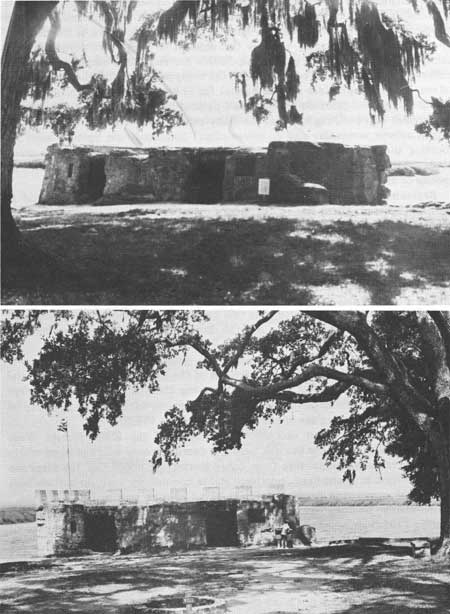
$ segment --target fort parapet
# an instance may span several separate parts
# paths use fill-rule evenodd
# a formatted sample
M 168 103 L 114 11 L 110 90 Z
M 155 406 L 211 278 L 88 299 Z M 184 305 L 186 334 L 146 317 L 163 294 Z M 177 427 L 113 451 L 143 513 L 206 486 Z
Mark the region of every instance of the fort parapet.
M 270 188 L 265 201 L 275 203 L 298 204 L 321 204 L 327 202 L 338 204 L 378 204 L 386 197 L 387 170 L 390 166 L 385 146 L 351 147 L 336 143 L 298 141 L 286 142 L 270 142 L 266 149 L 255 150 L 240 148 L 132 148 L 92 147 L 61 148 L 56 145 L 49 147 L 46 158 L 46 168 L 39 202 L 43 204 L 130 203 L 173 202 L 208 204 L 221 203 L 255 203 L 259 201 L 260 179 L 268 179 Z
M 247 500 L 235 499 L 183 502 L 166 502 L 148 505 L 98 505 L 93 502 L 69 502 L 46 499 L 38 508 L 36 519 L 39 556 L 64 556 L 85 551 L 106 552 L 155 552 L 166 548 L 180 550 L 210 546 L 235 546 L 268 545 L 274 541 L 274 529 L 288 521 L 293 530 L 292 538 L 295 543 L 298 539 L 297 533 L 300 526 L 299 505 L 296 497 L 284 494 L 263 496 L 258 499 Z

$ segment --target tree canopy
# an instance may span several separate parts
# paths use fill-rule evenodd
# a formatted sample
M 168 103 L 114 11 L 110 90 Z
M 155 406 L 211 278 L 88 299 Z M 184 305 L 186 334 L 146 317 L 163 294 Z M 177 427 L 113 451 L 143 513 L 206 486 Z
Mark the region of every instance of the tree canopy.
M 369 0 L 325 0 L 313 3 L 303 0 L 179 0 L 159 16 L 148 16 L 138 33 L 138 56 L 144 57 L 149 44 L 161 39 L 187 43 L 195 41 L 199 32 L 209 29 L 213 35 L 229 28 L 230 24 L 242 29 L 249 27 L 259 28 L 260 43 L 252 50 L 249 69 L 233 74 L 245 111 L 252 113 L 258 122 L 268 117 L 270 106 L 276 102 L 278 116 L 277 129 L 284 129 L 290 124 L 302 123 L 304 114 L 295 107 L 301 84 L 294 56 L 298 59 L 298 47 L 302 52 L 302 59 L 311 71 L 311 84 L 326 80 L 330 82 L 329 96 L 331 101 L 338 95 L 342 87 L 356 87 L 366 98 L 372 120 L 383 119 L 385 112 L 384 96 L 396 109 L 400 101 L 408 115 L 413 111 L 413 91 L 411 85 L 423 65 L 434 53 L 435 44 L 422 33 L 413 33 L 396 13 L 397 7 L 393 6 L 392 15 L 380 10 L 377 3 Z M 449 0 L 443 0 L 440 4 L 429 0 L 408 0 L 415 12 L 428 14 L 432 18 L 436 41 L 450 47 L 450 39 L 446 31 L 445 22 L 449 14 Z M 251 82 L 256 88 L 250 92 Z
M 25 78 L 27 87 L 21 109 L 21 120 L 19 128 L 22 132 L 27 126 L 51 128 L 61 140 L 71 138 L 77 125 L 82 123 L 92 130 L 113 126 L 125 121 L 133 123 L 140 127 L 150 123 L 154 137 L 184 123 L 182 115 L 175 102 L 176 96 L 167 92 L 161 77 L 153 67 L 149 56 L 146 63 L 136 62 L 132 69 L 133 54 L 130 45 L 133 36 L 128 33 L 137 2 L 121 0 L 120 2 L 102 2 L 98 1 L 69 3 L 59 2 L 48 16 L 49 26 L 44 47 L 36 43 L 32 51 Z M 58 42 L 63 20 L 74 3 L 80 20 L 90 20 L 98 25 L 104 52 L 117 68 L 114 78 L 110 81 L 101 73 L 101 67 L 90 66 L 87 50 L 83 48 L 71 52 L 71 57 L 63 61 L 58 50 Z M 66 90 L 70 85 L 78 94 L 78 100 L 72 104 L 66 102 L 52 103 L 52 97 L 60 90 Z M 92 72 L 91 78 L 85 83 L 80 82 L 78 75 L 80 70 L 89 68 Z
M 450 100 L 443 102 L 435 97 L 432 98 L 430 103 L 433 109 L 431 114 L 427 120 L 416 125 L 415 129 L 420 134 L 422 134 L 429 138 L 432 138 L 436 135 L 450 142 Z
M 384 453 L 402 458 L 403 470 L 412 483 L 411 499 L 425 504 L 433 497 L 441 498 L 443 538 L 450 529 L 450 314 L 442 312 L 419 313 L 415 312 L 301 312 L 284 319 L 275 312 L 261 313 L 234 338 L 216 347 L 199 332 L 206 313 L 183 311 L 140 311 L 124 313 L 120 319 L 111 314 L 90 312 L 56 313 L 36 358 L 27 364 L 32 402 L 48 411 L 65 410 L 74 405 L 83 417 L 86 434 L 93 440 L 98 436 L 102 422 L 117 423 L 125 406 L 127 390 L 132 387 L 156 391 L 170 359 L 193 351 L 199 355 L 198 367 L 214 375 L 217 384 L 200 390 L 195 399 L 187 400 L 184 406 L 168 408 L 155 439 L 156 448 L 152 458 L 154 468 L 177 461 L 177 450 L 193 437 L 201 435 L 210 442 L 214 451 L 221 452 L 241 447 L 248 431 L 256 428 L 261 421 L 281 419 L 295 406 L 316 403 L 332 403 L 345 394 L 349 399 L 349 412 L 344 415 L 335 415 L 329 427 L 316 434 L 316 443 L 323 448 L 325 463 L 337 465 L 346 480 L 354 481 L 357 469 L 365 469 L 370 462 L 382 470 Z M 41 325 L 41 312 L 16 312 L 3 321 L 2 357 L 10 362 L 23 357 L 23 341 Z
M 49 17 L 50 25 L 44 49 L 36 46 L 31 55 L 27 77 L 27 98 L 21 109 L 22 129 L 26 125 L 51 127 L 60 138 L 71 137 L 76 123 L 83 122 L 91 129 L 107 127 L 126 120 L 141 126 L 150 123 L 155 136 L 183 123 L 183 116 L 173 103 L 177 96 L 167 93 L 162 77 L 153 67 L 154 52 L 161 42 L 172 42 L 187 46 L 206 34 L 225 37 L 231 31 L 253 28 L 259 33 L 260 42 L 251 52 L 248 65 L 233 74 L 244 110 L 252 114 L 258 123 L 269 116 L 271 107 L 275 105 L 278 130 L 303 121 L 304 109 L 297 109 L 297 99 L 302 86 L 296 63 L 302 61 L 310 69 L 312 86 L 319 81 L 328 81 L 330 102 L 345 88 L 354 87 L 365 96 L 372 121 L 383 119 L 386 107 L 384 98 L 395 107 L 401 103 L 406 113 L 411 115 L 414 101 L 412 85 L 416 75 L 435 51 L 435 43 L 422 34 L 413 33 L 397 15 L 381 12 L 376 3 L 368 0 L 325 0 L 313 4 L 303 0 L 177 0 L 167 10 L 150 13 L 133 33 L 128 33 L 137 1 L 103 2 L 75 2 L 81 19 L 98 20 L 102 33 L 104 50 L 118 67 L 116 77 L 110 82 L 95 69 L 89 83 L 79 83 L 77 72 L 88 65 L 85 50 L 65 62 L 58 53 L 58 36 L 68 3 L 59 2 Z M 430 13 L 438 43 L 450 46 L 445 24 L 449 11 L 449 2 L 410 1 L 416 12 Z M 79 92 L 77 105 L 51 104 L 51 95 L 56 86 L 66 87 L 70 84 Z M 437 120 L 431 118 L 420 131 L 430 136 Z

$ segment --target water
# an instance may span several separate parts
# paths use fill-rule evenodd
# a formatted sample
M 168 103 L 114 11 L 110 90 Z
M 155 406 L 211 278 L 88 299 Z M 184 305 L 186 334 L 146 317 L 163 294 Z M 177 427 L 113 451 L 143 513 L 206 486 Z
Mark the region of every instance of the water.
M 443 202 L 448 203 L 450 200 L 450 167 L 441 167 L 437 175 L 423 176 L 418 175 L 410 177 L 393 176 L 389 177 L 387 185 L 392 192 L 388 199 L 388 204 L 401 205 L 412 205 L 420 203 L 432 202 Z
M 28 560 L 37 556 L 37 542 L 36 527 L 35 523 L 23 523 L 19 524 L 10 524 L 0 525 L 0 562 L 11 561 Z
M 440 529 L 440 511 L 439 506 L 422 507 L 418 506 L 355 506 L 323 507 L 303 506 L 300 512 L 300 520 L 302 524 L 310 524 L 317 528 L 317 539 L 327 541 L 365 537 L 411 538 L 416 537 L 438 537 Z
M 352 506 L 328 507 L 302 506 L 301 511 L 301 524 L 310 524 L 316 527 L 319 541 L 329 541 L 362 537 L 402 537 L 406 538 L 421 537 L 437 537 L 439 533 L 439 507 L 397 506 Z M 33 522 L 13 525 L 0 525 L 0 562 L 30 559 L 37 556 L 36 526 Z
M 13 192 L 12 207 L 18 209 L 35 204 L 38 202 L 44 174 L 44 169 L 14 168 L 13 177 Z

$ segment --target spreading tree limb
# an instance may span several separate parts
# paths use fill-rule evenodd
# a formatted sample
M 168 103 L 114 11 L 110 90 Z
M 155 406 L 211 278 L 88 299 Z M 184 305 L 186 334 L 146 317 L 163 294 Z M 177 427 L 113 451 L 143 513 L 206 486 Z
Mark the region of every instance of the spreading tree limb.
M 50 27 L 45 46 L 46 55 L 51 65 L 55 71 L 63 70 L 65 73 L 69 82 L 75 90 L 79 92 L 88 90 L 92 87 L 92 83 L 81 84 L 72 66 L 69 62 L 63 61 L 59 56 L 56 50 L 56 40 L 61 28 L 61 20 L 60 13 L 56 7 L 49 16 Z

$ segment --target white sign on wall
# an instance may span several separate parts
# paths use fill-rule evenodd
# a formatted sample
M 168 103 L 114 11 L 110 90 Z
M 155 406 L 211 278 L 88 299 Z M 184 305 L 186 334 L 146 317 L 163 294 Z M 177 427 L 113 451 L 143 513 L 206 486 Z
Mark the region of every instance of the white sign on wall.
M 270 179 L 266 178 L 260 178 L 258 181 L 258 193 L 259 195 L 268 196 L 270 193 Z

